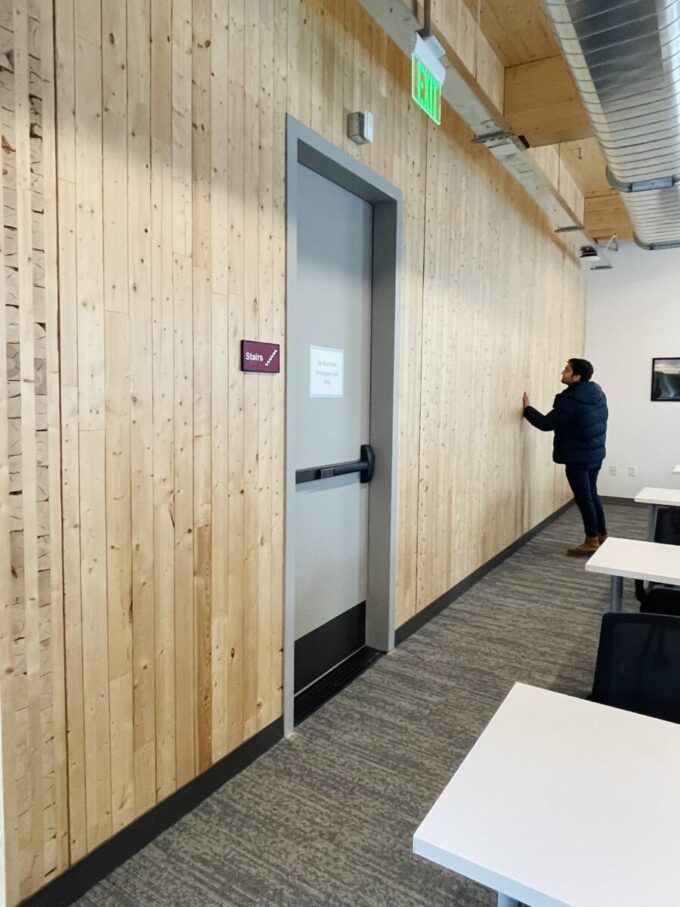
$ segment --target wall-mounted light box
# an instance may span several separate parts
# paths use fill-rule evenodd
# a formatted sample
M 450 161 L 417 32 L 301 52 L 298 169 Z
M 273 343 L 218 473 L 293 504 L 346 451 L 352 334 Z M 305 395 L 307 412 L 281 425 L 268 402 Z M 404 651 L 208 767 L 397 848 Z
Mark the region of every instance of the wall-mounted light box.
M 441 122 L 441 91 L 445 76 L 445 68 L 438 58 L 444 55 L 444 50 L 436 39 L 431 36 L 424 39 L 416 33 L 414 49 L 412 55 L 412 98 L 438 126 Z

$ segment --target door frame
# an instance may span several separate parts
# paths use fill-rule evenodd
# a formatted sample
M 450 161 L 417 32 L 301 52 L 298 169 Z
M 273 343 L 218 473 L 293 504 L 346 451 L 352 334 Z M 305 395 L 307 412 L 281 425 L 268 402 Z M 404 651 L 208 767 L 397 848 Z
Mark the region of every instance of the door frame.
M 369 486 L 368 581 L 366 607 L 366 644 L 381 651 L 389 651 L 394 647 L 395 619 L 398 374 L 402 201 L 401 191 L 345 152 L 330 143 L 288 114 L 286 118 L 286 410 L 283 626 L 283 704 L 284 734 L 292 733 L 294 726 L 295 560 L 295 528 L 294 510 L 295 480 L 293 434 L 296 418 L 295 383 L 292 377 L 294 367 L 307 367 L 307 363 L 293 363 L 290 352 L 295 349 L 298 294 L 297 256 L 297 224 L 298 164 L 302 164 L 374 206 L 371 335 L 370 441 L 376 453 L 377 470 Z

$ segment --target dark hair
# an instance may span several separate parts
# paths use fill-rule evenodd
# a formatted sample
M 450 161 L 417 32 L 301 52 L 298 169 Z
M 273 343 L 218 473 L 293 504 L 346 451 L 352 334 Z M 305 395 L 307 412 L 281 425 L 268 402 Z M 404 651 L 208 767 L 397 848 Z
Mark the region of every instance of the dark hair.
M 570 358 L 568 362 L 572 369 L 573 374 L 580 376 L 581 381 L 587 381 L 591 379 L 594 371 L 592 364 L 588 360 L 577 358 Z

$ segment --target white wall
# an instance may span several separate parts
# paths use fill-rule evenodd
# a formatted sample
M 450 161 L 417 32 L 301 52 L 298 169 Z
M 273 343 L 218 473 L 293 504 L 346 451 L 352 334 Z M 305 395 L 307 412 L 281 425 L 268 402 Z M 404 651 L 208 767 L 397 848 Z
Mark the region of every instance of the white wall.
M 631 242 L 621 243 L 620 251 L 611 255 L 613 270 L 589 271 L 587 285 L 586 356 L 595 366 L 594 380 L 601 384 L 608 398 L 610 414 L 607 442 L 607 455 L 598 485 L 601 494 L 631 498 L 644 486 L 680 488 L 680 476 L 670 474 L 673 466 L 680 463 L 680 402 L 650 402 L 652 357 L 680 357 L 680 250 L 644 251 Z M 629 466 L 638 466 L 638 476 L 630 477 L 628 472 Z M 618 475 L 610 476 L 610 468 L 617 465 Z

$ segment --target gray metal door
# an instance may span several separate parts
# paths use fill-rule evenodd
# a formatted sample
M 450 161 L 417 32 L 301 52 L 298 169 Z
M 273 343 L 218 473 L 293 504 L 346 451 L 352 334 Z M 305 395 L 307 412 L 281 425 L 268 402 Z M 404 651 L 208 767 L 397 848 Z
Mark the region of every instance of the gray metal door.
M 299 477 L 301 471 L 360 459 L 361 446 L 369 442 L 371 300 L 373 206 L 299 163 L 297 211 L 298 278 L 296 348 L 288 352 L 295 360 L 296 417 L 293 467 Z M 367 599 L 368 487 L 357 473 L 296 483 L 295 504 L 295 637 L 296 641 Z

